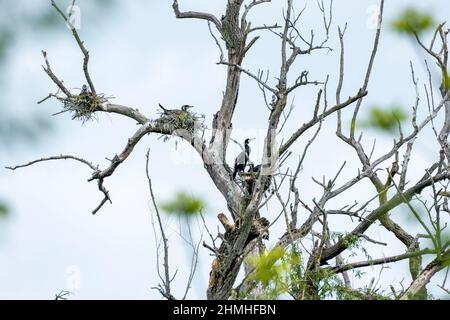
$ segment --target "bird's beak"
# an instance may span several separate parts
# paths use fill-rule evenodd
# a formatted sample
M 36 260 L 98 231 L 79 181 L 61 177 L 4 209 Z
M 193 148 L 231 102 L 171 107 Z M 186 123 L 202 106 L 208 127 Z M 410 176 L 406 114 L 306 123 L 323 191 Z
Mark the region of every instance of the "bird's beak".
M 252 140 L 256 140 L 256 138 L 252 138 L 248 140 L 250 141 L 248 142 L 254 141 Z

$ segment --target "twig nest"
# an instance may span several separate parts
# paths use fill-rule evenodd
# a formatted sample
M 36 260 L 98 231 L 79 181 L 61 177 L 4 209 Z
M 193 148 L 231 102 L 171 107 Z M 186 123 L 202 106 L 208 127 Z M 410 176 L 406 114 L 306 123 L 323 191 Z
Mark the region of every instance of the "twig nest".
M 78 95 L 73 95 L 62 100 L 64 106 L 64 110 L 72 113 L 72 120 L 81 120 L 83 123 L 93 118 L 93 114 L 100 109 L 101 105 L 108 101 L 103 94 L 98 95 L 90 92 L 83 92 Z
M 179 110 L 171 110 L 167 112 L 161 112 L 160 117 L 155 121 L 160 125 L 166 130 L 170 132 L 174 132 L 177 130 L 186 130 L 188 133 L 193 134 L 195 133 L 203 127 L 203 123 L 201 119 L 205 117 L 200 116 L 195 113 L 187 111 Z
M 240 172 L 239 175 L 242 181 L 244 182 L 248 182 L 252 181 L 256 179 L 259 173 L 257 172 Z

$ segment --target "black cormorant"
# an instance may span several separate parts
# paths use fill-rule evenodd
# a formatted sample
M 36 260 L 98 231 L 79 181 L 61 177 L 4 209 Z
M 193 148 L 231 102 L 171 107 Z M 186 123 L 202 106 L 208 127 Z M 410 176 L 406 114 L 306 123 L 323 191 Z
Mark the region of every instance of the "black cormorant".
M 243 151 L 236 157 L 234 165 L 233 178 L 233 180 L 235 180 L 237 173 L 240 172 L 244 171 L 248 161 L 251 149 L 250 150 L 249 142 L 253 140 L 253 139 L 246 138 L 244 142 L 244 151 Z
M 87 85 L 84 84 L 82 87 L 80 94 L 83 94 L 88 93 L 88 89 Z
M 162 112 L 166 114 L 171 113 L 176 113 L 187 112 L 188 110 L 189 109 L 194 107 L 189 105 L 184 105 L 181 107 L 181 111 L 180 109 L 167 109 L 160 104 L 159 103 L 159 107 L 164 111 Z
M 257 165 L 255 166 L 252 162 L 250 165 L 249 163 L 249 168 L 247 172 L 250 173 L 259 173 L 261 169 L 261 165 Z

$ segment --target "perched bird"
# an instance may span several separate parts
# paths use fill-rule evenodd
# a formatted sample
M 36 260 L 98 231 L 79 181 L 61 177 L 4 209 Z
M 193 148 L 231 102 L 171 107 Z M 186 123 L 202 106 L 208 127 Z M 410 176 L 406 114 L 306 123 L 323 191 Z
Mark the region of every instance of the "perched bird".
M 80 94 L 84 94 L 88 92 L 88 88 L 87 85 L 84 84 L 82 87 Z
M 189 109 L 194 107 L 189 105 L 184 105 L 180 108 L 182 109 L 167 109 L 160 104 L 159 105 L 159 106 L 163 111 L 164 114 L 170 114 L 168 113 L 177 114 L 181 114 L 183 112 L 187 112 L 188 110 Z
M 247 172 L 250 173 L 259 173 L 261 169 L 261 165 L 256 165 L 256 166 L 252 163 L 250 163 L 249 166 L 249 168 Z
M 246 138 L 244 142 L 244 151 L 243 151 L 236 157 L 234 165 L 233 178 L 233 180 L 235 180 L 237 173 L 240 172 L 244 171 L 246 166 L 249 159 L 250 153 L 251 150 L 249 145 L 250 141 L 255 140 L 253 139 Z

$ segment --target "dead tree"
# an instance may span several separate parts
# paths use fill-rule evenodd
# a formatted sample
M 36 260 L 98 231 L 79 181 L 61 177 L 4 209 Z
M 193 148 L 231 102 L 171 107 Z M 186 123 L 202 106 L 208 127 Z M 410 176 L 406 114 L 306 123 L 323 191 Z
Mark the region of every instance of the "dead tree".
M 306 38 L 298 23 L 305 10 L 297 11 L 293 0 L 287 0 L 281 24 L 253 26 L 248 18 L 254 8 L 261 5 L 270 5 L 271 0 L 227 0 L 226 9 L 221 19 L 210 13 L 181 10 L 177 0 L 173 0 L 172 7 L 176 18 L 205 20 L 220 52 L 219 64 L 228 69 L 222 104 L 215 111 L 209 143 L 204 138 L 204 126 L 198 116 L 188 111 L 186 115 L 190 120 L 186 121 L 164 115 L 157 119 L 151 119 L 135 108 L 112 103 L 98 91 L 89 73 L 89 52 L 73 26 L 71 31 L 84 57 L 82 67 L 88 87 L 85 91 L 77 94 L 70 91 L 52 69 L 46 52 L 43 53 L 45 63 L 44 70 L 58 88 L 58 92 L 49 94 L 46 99 L 55 98 L 63 104 L 63 109 L 72 113 L 74 119 L 86 120 L 98 113 L 116 113 L 138 123 L 138 129 L 127 141 L 122 151 L 113 157 L 109 166 L 103 169 L 79 157 L 67 155 L 43 158 L 11 169 L 27 166 L 40 161 L 63 159 L 73 159 L 86 165 L 93 171 L 89 181 L 96 181 L 104 198 L 93 213 L 111 200 L 104 183 L 129 156 L 142 137 L 150 133 L 179 137 L 191 145 L 201 158 L 213 184 L 222 193 L 230 214 L 221 213 L 218 217 L 225 231 L 218 235 L 222 242 L 218 247 L 205 244 L 214 254 L 207 291 L 207 299 L 227 299 L 240 296 L 242 292 L 251 293 L 258 287 L 251 275 L 257 272 L 256 268 L 246 268 L 245 278 L 237 285 L 236 280 L 247 256 L 268 237 L 274 216 L 263 217 L 260 212 L 267 201 L 279 201 L 286 224 L 285 233 L 279 236 L 274 248 L 286 250 L 310 237 L 314 240 L 308 249 L 306 261 L 298 262 L 304 269 L 301 289 L 290 293 L 294 299 L 320 299 L 319 287 L 324 273 L 342 275 L 349 292 L 355 291 L 350 285 L 348 270 L 409 259 L 412 284 L 401 293 L 394 293 L 396 298 L 409 299 L 421 291 L 435 273 L 449 265 L 449 242 L 443 243 L 434 234 L 442 232 L 443 224 L 439 224 L 439 218 L 446 209 L 450 154 L 448 139 L 450 128 L 450 108 L 448 79 L 442 79 L 438 101 L 432 86 L 432 71 L 428 83 L 424 84 L 429 110 L 428 116 L 419 121 L 417 113 L 420 104 L 420 87 L 411 64 L 412 79 L 416 94 L 412 111 L 412 131 L 406 134 L 399 123 L 399 135 L 390 149 L 377 158 L 372 157 L 375 146 L 367 149 L 358 132 L 356 124 L 364 98 L 369 94 L 368 87 L 376 59 L 383 28 L 384 0 L 381 0 L 378 25 L 368 63 L 362 85 L 353 89 L 353 95 L 345 99 L 341 98 L 345 69 L 344 38 L 346 29 L 339 28 L 340 56 L 338 63 L 340 70 L 334 102 L 330 100 L 328 77 L 323 80 L 310 80 L 307 69 L 294 76 L 294 64 L 299 57 L 330 49 L 328 43 L 332 26 L 332 1 L 328 6 L 318 0 L 318 5 L 323 17 L 323 38 L 318 42 L 313 31 Z M 260 88 L 269 111 L 260 173 L 243 173 L 239 183 L 233 181 L 231 171 L 225 161 L 232 133 L 233 117 L 238 101 L 241 80 L 242 76 L 252 78 Z M 313 180 L 323 192 L 310 202 L 301 199 L 297 181 L 305 156 L 318 134 L 324 121 L 331 120 L 331 116 L 337 117 L 337 137 L 342 143 L 351 147 L 360 163 L 353 178 L 337 184 L 345 162 L 333 177 Z M 378 223 L 405 245 L 405 252 L 395 256 L 356 262 L 345 261 L 342 254 L 351 250 L 352 245 L 358 238 L 378 244 L 384 243 L 369 238 L 364 232 Z M 421 201 L 424 190 L 432 191 L 433 202 L 424 202 L 434 230 L 427 229 L 428 236 L 436 239 L 435 249 L 421 249 L 419 243 L 420 235 L 410 234 L 391 217 L 390 212 L 395 208 L 406 204 L 413 212 L 412 201 Z M 263 33 L 278 37 L 280 44 L 279 72 L 273 80 L 261 72 L 255 73 L 244 68 L 245 56 Z M 426 126 L 433 126 L 441 151 L 420 181 L 408 181 L 408 168 L 416 139 Z M 318 86 L 317 99 L 302 111 L 312 116 L 280 144 L 277 140 L 280 129 L 292 115 L 286 117 L 289 97 L 305 86 Z M 417 35 L 417 42 L 442 70 L 448 70 L 447 32 L 441 24 L 436 30 L 430 46 L 426 46 Z M 363 202 L 359 200 L 342 208 L 334 208 L 328 203 L 366 180 L 370 181 L 375 193 L 374 197 Z M 290 154 L 291 147 L 313 128 L 315 133 L 300 155 L 298 163 L 294 168 L 281 172 L 280 165 Z M 327 218 L 332 215 L 340 215 L 357 220 L 346 233 L 335 239 L 331 237 L 333 227 Z M 170 290 L 170 278 L 167 271 L 159 290 L 168 299 L 174 298 Z M 435 255 L 432 262 L 422 270 L 422 255 Z M 344 128 L 342 118 L 345 113 L 352 114 L 349 131 Z M 439 117 L 445 118 L 442 128 L 436 128 L 434 120 Z M 68 17 L 51 1 L 53 6 L 67 23 Z M 361 297 L 371 299 L 373 292 L 366 292 Z M 167 245 L 162 226 L 161 232 L 165 250 Z M 273 259 L 272 265 L 276 265 L 278 259 Z M 266 250 L 261 245 L 259 252 Z

